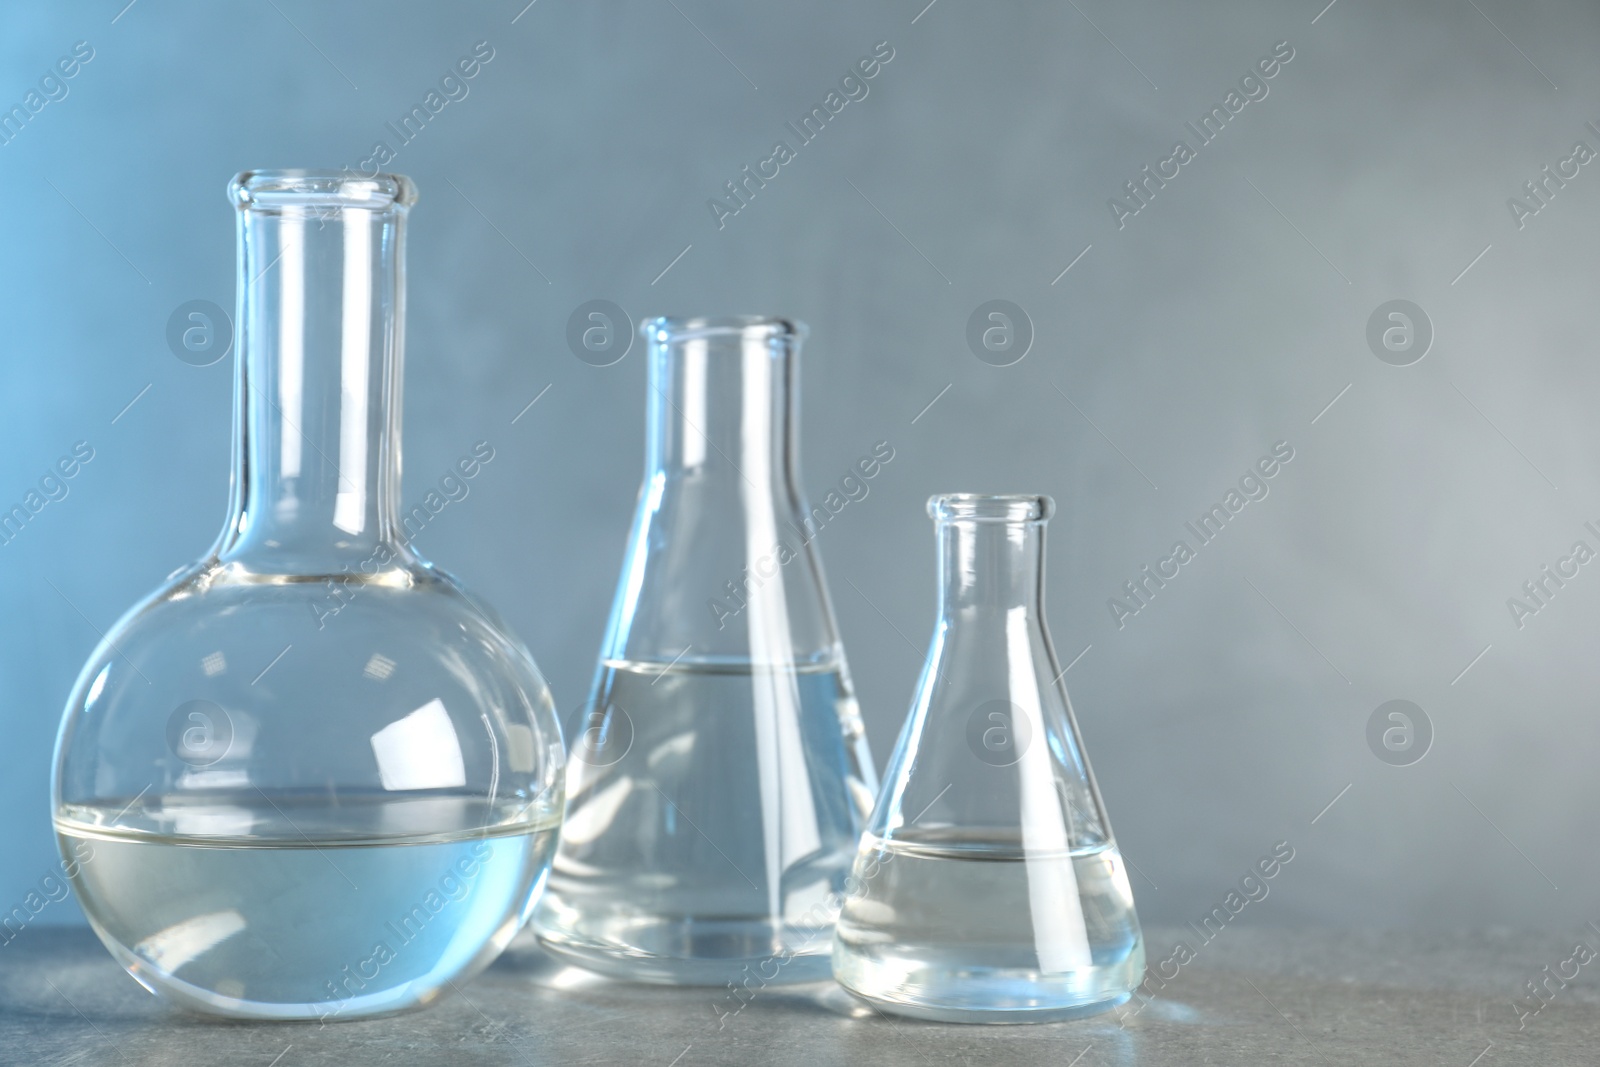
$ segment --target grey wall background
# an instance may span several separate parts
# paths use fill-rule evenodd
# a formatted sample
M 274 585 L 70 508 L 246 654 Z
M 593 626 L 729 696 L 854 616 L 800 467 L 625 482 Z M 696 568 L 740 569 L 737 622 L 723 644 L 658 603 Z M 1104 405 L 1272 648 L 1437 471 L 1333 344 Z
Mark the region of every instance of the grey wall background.
M 1594 715 L 1600 564 L 1587 565 L 1519 630 L 1506 602 L 1600 521 L 1600 368 L 1593 357 L 1600 163 L 1585 166 L 1520 230 L 1506 202 L 1582 140 L 1600 150 L 1600 9 L 1582 2 L 1107 3 L 982 5 L 960 0 L 745 5 L 717 0 L 455 5 L 95 3 L 0 12 L 0 103 L 15 103 L 80 39 L 95 58 L 0 151 L 0 497 L 9 508 L 79 439 L 96 457 L 1 553 L 0 903 L 9 908 L 54 863 L 47 780 L 58 713 L 81 661 L 123 610 L 211 543 L 226 503 L 232 359 L 200 369 L 174 358 L 162 335 L 172 309 L 193 298 L 233 307 L 233 220 L 224 182 L 243 167 L 352 165 L 479 40 L 495 58 L 391 163 L 424 190 L 411 227 L 405 495 L 414 500 L 479 438 L 498 458 L 418 540 L 422 550 L 495 602 L 535 652 L 565 709 L 584 698 L 642 466 L 645 367 L 639 348 L 606 369 L 578 361 L 564 342 L 567 317 L 584 300 L 611 298 L 632 314 L 755 312 L 795 315 L 814 329 L 803 364 L 805 477 L 814 496 L 881 438 L 897 457 L 820 540 L 879 765 L 899 730 L 933 617 L 932 536 L 921 502 L 942 489 L 1051 492 L 1061 506 L 1051 534 L 1050 622 L 1085 736 L 1149 922 L 1198 918 L 1277 840 L 1297 851 L 1250 923 L 1396 927 L 1575 926 L 1596 915 L 1599 722 Z M 1120 631 L 1105 603 L 1280 440 L 1296 451 L 1270 488 Z M 895 58 L 779 176 L 720 231 L 705 203 L 882 40 Z M 1121 230 L 1106 204 L 1283 40 L 1295 58 Z M 1026 359 L 1005 368 L 980 362 L 964 340 L 968 315 L 994 297 L 1025 308 L 1037 336 Z M 1368 316 L 1397 297 L 1420 304 L 1437 335 L 1421 362 L 1392 367 L 1368 349 Z M 1422 707 L 1436 736 L 1420 763 L 1388 766 L 1367 745 L 1367 719 L 1391 698 Z M 43 918 L 81 922 L 69 902 Z

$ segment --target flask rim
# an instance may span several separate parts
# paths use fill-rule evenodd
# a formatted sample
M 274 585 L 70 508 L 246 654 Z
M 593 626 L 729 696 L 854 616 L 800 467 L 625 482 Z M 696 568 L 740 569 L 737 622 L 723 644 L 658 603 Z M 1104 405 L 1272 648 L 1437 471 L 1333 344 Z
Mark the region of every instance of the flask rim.
M 931 496 L 927 503 L 928 514 L 937 523 L 961 522 L 1042 524 L 1048 521 L 1054 513 L 1055 505 L 1051 496 L 1040 494 L 999 494 L 944 493 Z
M 728 315 L 724 316 L 659 316 L 644 321 L 639 328 L 640 334 L 647 342 L 664 345 L 705 338 L 739 337 L 743 339 L 777 339 L 796 344 L 808 335 L 809 329 L 804 322 L 788 318 L 756 315 Z
M 418 192 L 415 183 L 407 176 L 385 173 L 372 175 L 327 169 L 263 169 L 241 171 L 229 183 L 228 196 L 238 210 L 298 207 L 338 208 L 375 211 L 406 210 L 416 202 Z

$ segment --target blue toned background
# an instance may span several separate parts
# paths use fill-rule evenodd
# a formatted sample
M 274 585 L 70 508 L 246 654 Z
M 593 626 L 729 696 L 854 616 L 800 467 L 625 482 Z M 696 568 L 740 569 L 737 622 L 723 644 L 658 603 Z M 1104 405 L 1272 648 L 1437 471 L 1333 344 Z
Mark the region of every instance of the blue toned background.
M 630 314 L 770 312 L 809 321 L 802 415 L 805 483 L 815 497 L 882 439 L 896 457 L 819 540 L 879 765 L 904 716 L 933 616 L 933 544 L 922 501 L 937 490 L 1052 493 L 1050 620 L 1079 717 L 1147 922 L 1197 919 L 1279 840 L 1296 850 L 1252 924 L 1577 927 L 1592 914 L 1600 857 L 1589 843 L 1600 796 L 1596 698 L 1600 565 L 1588 564 L 1520 619 L 1507 603 L 1600 527 L 1600 373 L 1594 331 L 1600 168 L 1574 159 L 1576 141 L 1600 150 L 1600 10 L 1581 2 L 1296 3 L 979 5 L 963 0 L 744 5 L 725 0 L 347 5 L 98 1 L 0 12 L 0 107 L 22 106 L 0 146 L 0 506 L 19 504 L 79 441 L 94 457 L 0 549 L 0 910 L 9 910 L 54 864 L 47 785 L 57 716 L 80 663 L 121 612 L 212 542 L 227 498 L 232 359 L 196 368 L 168 349 L 167 318 L 187 300 L 233 306 L 234 222 L 224 183 L 244 167 L 358 166 L 382 140 L 423 191 L 411 227 L 404 499 L 412 504 L 480 439 L 497 458 L 417 539 L 421 550 L 494 602 L 529 645 L 569 713 L 587 688 L 642 467 L 645 368 L 640 349 L 601 369 L 568 350 L 567 319 L 586 300 L 611 299 Z M 1135 614 L 1123 590 L 1281 441 L 1294 457 Z M 995 367 L 968 347 L 968 317 L 994 298 L 1023 308 L 1034 337 L 1022 361 Z M 1434 734 L 1425 759 L 1403 766 L 1367 733 L 1374 710 L 1397 698 L 1417 705 Z M 1397 298 L 1418 304 L 1434 332 L 1425 357 L 1391 351 L 1367 339 L 1373 311 Z M 882 41 L 893 58 L 805 145 L 788 130 Z M 493 58 L 404 145 L 390 129 L 482 41 Z M 770 158 L 779 139 L 796 151 L 735 215 L 724 184 Z M 79 41 L 92 59 L 27 102 Z M 1189 129 L 1216 106 L 1235 113 L 1208 144 Z M 1273 77 L 1239 86 L 1282 41 Z M 58 903 L 37 921 L 81 922 L 71 903 Z

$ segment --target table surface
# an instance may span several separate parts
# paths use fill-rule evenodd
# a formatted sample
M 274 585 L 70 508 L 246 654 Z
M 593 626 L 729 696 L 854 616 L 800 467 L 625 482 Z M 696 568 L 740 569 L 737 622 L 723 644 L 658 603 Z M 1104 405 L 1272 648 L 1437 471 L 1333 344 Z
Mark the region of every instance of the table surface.
M 844 1065 L 1049 1064 L 1058 1067 L 1203 1064 L 1448 1065 L 1467 1067 L 1594 1065 L 1600 1056 L 1600 960 L 1563 985 L 1542 969 L 1570 971 L 1576 934 L 1393 934 L 1226 929 L 1207 945 L 1185 930 L 1147 930 L 1152 961 L 1165 959 L 1181 936 L 1197 955 L 1138 1013 L 1046 1025 L 956 1026 L 882 1017 L 828 983 L 767 988 L 732 1016 L 716 990 L 649 987 L 611 982 L 552 962 L 525 934 L 482 976 L 427 1009 L 384 1019 L 323 1025 L 222 1023 L 182 1014 L 148 994 L 114 963 L 91 933 L 81 928 L 31 928 L 0 949 L 0 1064 L 257 1065 L 262 1067 L 600 1064 L 630 1067 L 695 1067 L 699 1065 Z M 1544 1001 L 1529 1000 L 1525 982 L 1544 979 Z

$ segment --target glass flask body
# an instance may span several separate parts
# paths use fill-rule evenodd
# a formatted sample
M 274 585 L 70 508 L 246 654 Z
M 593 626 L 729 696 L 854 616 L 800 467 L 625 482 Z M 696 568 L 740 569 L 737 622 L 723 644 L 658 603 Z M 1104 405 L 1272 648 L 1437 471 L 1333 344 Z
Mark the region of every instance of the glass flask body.
M 195 1011 L 264 1019 L 346 1019 L 412 1008 L 489 963 L 518 931 L 547 873 L 562 809 L 564 750 L 548 688 L 528 653 L 491 612 L 407 546 L 410 515 L 398 515 L 404 220 L 415 194 L 406 178 L 288 171 L 242 173 L 229 188 L 239 213 L 239 354 L 236 372 L 234 468 L 228 521 L 214 549 L 127 613 L 107 634 L 83 669 L 60 726 L 54 780 L 55 829 L 78 898 L 93 927 L 118 961 L 151 990 Z M 460 470 L 493 457 L 482 442 Z
M 936 524 L 940 578 L 938 619 L 918 689 L 860 847 L 833 947 L 834 976 L 851 992 L 893 1013 L 951 1022 L 1024 1022 L 1071 1018 L 1124 1002 L 1143 977 L 1144 951 L 1128 879 L 1077 731 L 1043 615 L 1044 528 L 1053 506 L 1048 496 L 935 496 L 928 505 Z
M 875 787 L 875 776 L 813 541 L 830 512 L 808 509 L 799 488 L 794 432 L 796 361 L 804 327 L 774 318 L 655 320 L 642 327 L 651 352 L 647 469 L 606 638 L 569 767 L 566 821 L 547 890 L 534 913 L 534 925 L 545 948 L 566 960 L 614 976 L 650 982 L 719 985 L 759 974 L 762 984 L 823 978 L 839 897 Z

